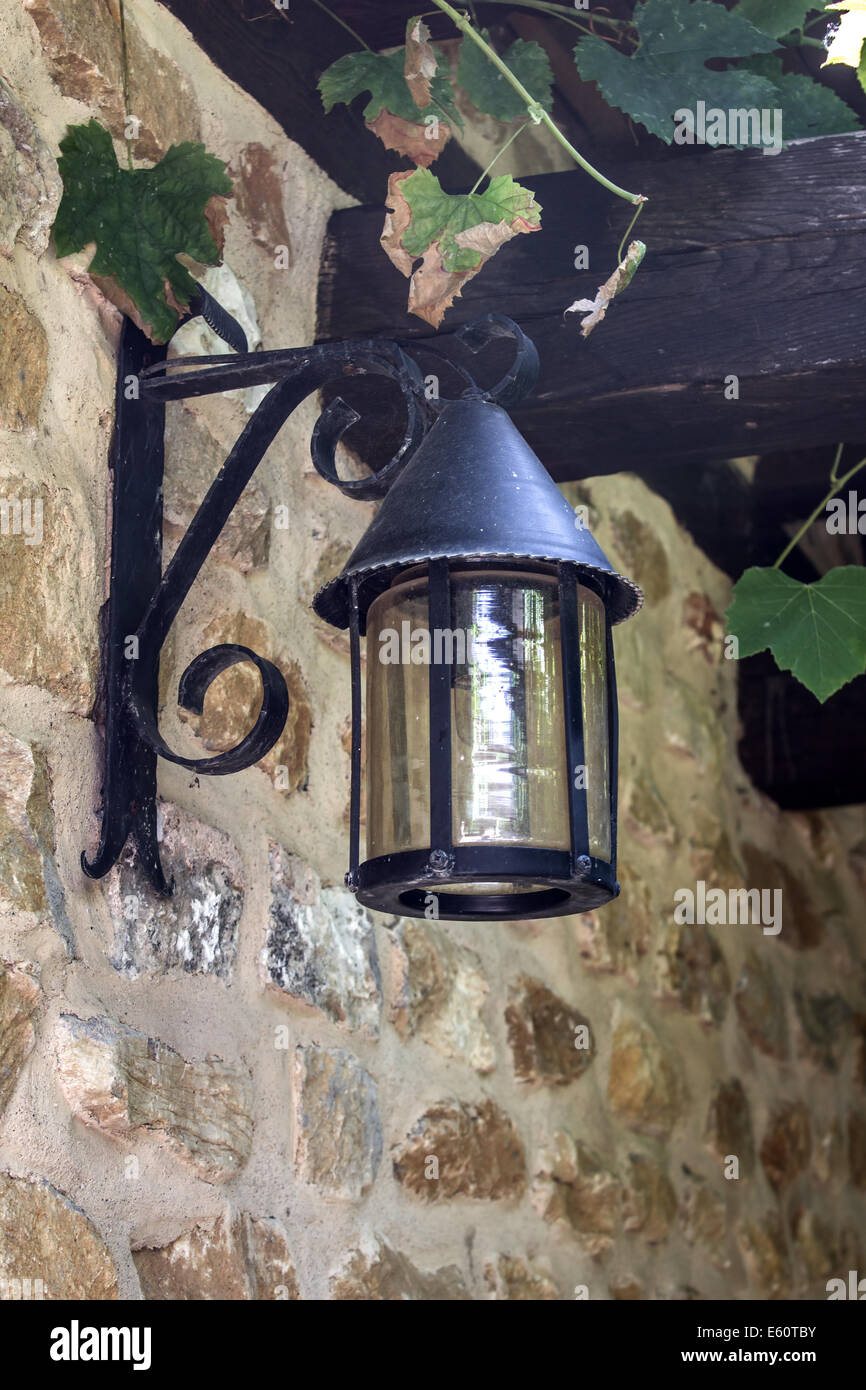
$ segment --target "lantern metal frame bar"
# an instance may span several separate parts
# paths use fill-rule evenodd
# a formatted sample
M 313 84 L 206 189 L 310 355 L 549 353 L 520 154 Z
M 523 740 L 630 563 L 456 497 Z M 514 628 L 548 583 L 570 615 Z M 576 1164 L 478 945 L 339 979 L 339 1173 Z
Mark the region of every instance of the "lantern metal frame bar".
M 566 562 L 558 566 L 560 641 L 563 658 L 562 669 L 570 841 L 572 877 L 577 877 L 586 866 L 584 862 L 589 841 L 586 779 L 581 786 L 576 785 L 578 768 L 585 768 L 585 750 L 580 651 L 580 619 L 578 593 L 578 574 L 574 565 Z M 567 634 L 573 638 L 573 646 L 566 641 Z M 567 654 L 571 649 L 575 659 L 569 660 Z
M 434 660 L 431 653 L 429 668 L 429 801 L 430 865 L 434 872 L 445 873 L 453 867 L 452 824 L 451 704 L 452 700 L 453 668 L 451 664 Z M 451 626 L 451 586 L 448 560 L 440 558 L 430 561 L 428 585 L 428 625 L 432 643 L 434 633 L 449 630 Z
M 421 369 L 399 342 L 371 340 L 249 353 L 241 327 L 203 290 L 190 306 L 189 318 L 200 314 L 234 351 L 231 355 L 166 359 L 166 348 L 153 345 L 128 317 L 123 322 L 118 357 L 115 422 L 109 465 L 113 473 L 110 586 L 103 631 L 99 708 L 105 718 L 105 754 L 99 846 L 92 858 L 81 854 L 82 871 L 90 878 L 103 877 L 117 861 L 131 837 L 141 866 L 158 893 L 171 893 L 159 856 L 156 801 L 159 756 L 203 776 L 228 775 L 254 765 L 271 749 L 281 735 L 290 703 L 285 681 L 277 666 L 248 648 L 224 643 L 198 655 L 183 672 L 178 687 L 179 706 L 201 715 L 207 689 L 218 674 L 241 661 L 255 664 L 262 682 L 262 706 L 252 728 L 234 748 L 206 758 L 185 757 L 172 750 L 158 730 L 158 681 L 160 652 L 181 607 L 234 507 L 285 422 L 307 397 L 337 377 L 371 375 L 389 378 L 400 389 L 406 409 L 406 431 L 393 457 L 368 478 L 341 479 L 336 468 L 336 449 L 343 432 L 360 416 L 338 396 L 324 408 L 311 435 L 311 455 L 319 475 L 347 496 L 367 500 L 384 497 L 436 420 L 443 401 L 428 398 Z M 162 532 L 165 402 L 261 385 L 272 386 L 243 429 L 163 573 Z M 514 340 L 512 366 L 492 388 L 482 390 L 464 367 L 450 363 L 469 385 L 465 393 L 510 407 L 535 384 L 539 362 L 532 343 L 510 319 L 492 313 L 461 328 L 455 336 L 473 354 L 503 335 Z M 352 580 L 349 619 L 352 678 L 352 719 L 349 883 L 359 881 L 361 737 L 360 641 L 363 625 L 357 580 Z M 419 341 L 412 351 L 441 353 Z

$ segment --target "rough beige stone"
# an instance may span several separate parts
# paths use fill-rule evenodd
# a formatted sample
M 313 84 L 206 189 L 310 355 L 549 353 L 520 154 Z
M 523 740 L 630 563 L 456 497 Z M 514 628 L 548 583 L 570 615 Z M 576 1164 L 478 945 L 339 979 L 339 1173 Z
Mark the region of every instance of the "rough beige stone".
M 734 1078 L 729 1081 L 716 1081 L 708 1112 L 705 1133 L 708 1145 L 715 1154 L 723 1159 L 733 1156 L 739 1160 L 739 1177 L 750 1177 L 754 1171 L 755 1161 L 755 1149 L 751 1118 L 751 1111 L 748 1097 L 739 1079 Z
M 728 1231 L 728 1225 L 725 1202 L 720 1194 L 701 1176 L 685 1168 L 687 1180 L 681 1197 L 681 1228 L 686 1241 L 692 1245 L 698 1244 L 703 1248 L 711 1263 L 724 1271 L 730 1263 L 725 1247 Z
M 48 373 L 47 336 L 40 320 L 19 294 L 0 285 L 0 321 L 4 325 L 0 339 L 0 427 L 15 431 L 35 429 L 39 423 L 39 413 Z M 9 535 L 5 524 L 2 539 L 4 555 L 9 549 Z M 4 480 L 1 496 L 7 499 L 13 496 Z M 26 484 L 26 496 L 34 496 L 33 484 Z
M 130 76 L 130 113 L 125 112 L 123 103 L 119 9 L 100 0 L 25 0 L 25 7 L 35 20 L 52 77 L 62 93 L 97 111 L 116 139 L 123 139 L 126 114 L 134 116 L 140 123 L 133 151 L 138 159 L 157 160 L 173 142 L 200 139 L 199 118 L 191 88 L 178 66 L 149 46 L 144 40 L 133 16 L 127 13 L 126 28 Z
M 276 649 L 267 624 L 242 612 L 215 619 L 203 633 L 202 650 L 221 644 L 238 644 L 277 664 L 287 682 L 290 704 L 285 728 L 274 746 L 257 764 L 272 778 L 275 790 L 288 794 L 306 784 L 312 712 L 305 684 L 299 667 L 294 660 Z M 248 661 L 226 670 L 211 684 L 205 697 L 203 715 L 197 716 L 181 710 L 180 716 L 194 726 L 199 737 L 210 751 L 224 751 L 237 745 L 253 725 L 261 705 L 261 683 L 258 671 Z
M 659 1137 L 668 1137 L 681 1112 L 684 1100 L 682 1082 L 670 1056 L 653 1031 L 638 1019 L 624 1017 L 615 1025 L 608 1083 L 608 1100 L 614 1115 L 635 1130 Z
M 281 1223 L 271 1218 L 255 1218 L 249 1212 L 233 1213 L 227 1211 L 210 1224 L 198 1224 L 189 1232 L 158 1248 L 144 1247 L 132 1252 L 144 1297 L 148 1300 L 166 1300 L 297 1301 L 300 1295 L 286 1231 Z
M 485 1266 L 485 1279 L 493 1299 L 500 1301 L 559 1301 L 561 1297 L 559 1289 L 550 1275 L 523 1258 L 507 1254 L 499 1254 L 496 1258 L 488 1261 Z
M 641 843 L 658 851 L 661 846 L 672 847 L 677 839 L 677 828 L 658 788 L 647 773 L 640 773 L 634 783 L 625 791 L 623 819 L 627 830 Z
M 683 600 L 682 617 L 683 624 L 690 635 L 687 639 L 687 650 L 697 650 L 710 665 L 717 665 L 722 655 L 722 643 L 725 631 L 723 620 L 708 595 L 698 591 L 690 591 Z
M 782 890 L 782 928 L 777 937 L 778 942 L 799 951 L 815 949 L 821 942 L 823 934 L 823 924 L 811 901 L 811 895 L 807 884 L 789 867 L 774 856 L 749 843 L 742 845 L 746 871 L 746 881 L 750 889 Z
M 99 603 L 103 595 L 97 582 L 95 540 L 83 498 L 68 488 L 35 484 L 31 479 L 18 475 L 0 477 L 0 667 L 14 684 L 38 686 L 57 696 L 67 710 L 80 715 L 89 715 L 94 700 L 98 655 Z M 0 381 L 8 380 L 0 362 Z
M 138 863 L 132 844 L 128 843 L 118 865 L 106 879 L 106 896 L 115 933 L 110 960 L 115 969 L 130 978 L 178 972 L 213 975 L 230 984 L 237 958 L 239 926 L 244 900 L 244 881 L 241 860 L 229 836 L 193 818 L 170 803 L 160 802 L 158 808 L 161 861 L 167 878 L 176 884 L 170 898 L 157 893 Z
M 270 901 L 263 964 L 267 984 L 287 995 L 311 1005 L 327 1017 L 372 1037 L 378 1037 L 381 1006 L 380 976 L 375 936 L 370 915 L 350 891 L 340 887 L 323 888 L 314 869 L 273 841 L 269 847 Z
M 626 565 L 625 572 L 642 588 L 648 604 L 655 604 L 666 598 L 671 591 L 670 567 L 664 545 L 654 528 L 629 510 L 622 512 L 615 512 L 611 519 L 615 544 Z
M 342 537 L 328 538 L 323 545 L 312 570 L 299 576 L 299 591 L 306 606 L 311 607 L 314 597 L 322 587 L 342 571 L 354 548 Z M 336 635 L 343 637 L 346 655 L 348 650 L 344 632 Z M 326 630 L 333 635 L 336 630 L 327 625 Z M 314 616 L 314 621 L 318 623 L 323 621 Z M 359 468 L 358 477 L 363 472 Z
M 820 1215 L 810 1208 L 799 1206 L 792 1213 L 790 1225 L 794 1252 L 803 1269 L 807 1282 L 825 1281 L 843 1267 L 840 1257 L 839 1244 L 830 1226 Z
M 39 1001 L 39 967 L 31 962 L 7 962 L 0 959 L 0 1116 L 9 1103 L 24 1065 L 35 1044 L 35 1032 L 32 1020 Z
M 623 1224 L 626 1231 L 639 1233 L 648 1244 L 656 1244 L 665 1240 L 669 1233 L 677 1212 L 677 1197 L 673 1186 L 663 1168 L 646 1154 L 630 1154 L 629 1159 L 629 1170 Z
M 577 942 L 582 960 L 590 971 L 620 974 L 632 983 L 638 983 L 640 961 L 647 955 L 658 930 L 661 914 L 654 910 L 649 885 L 625 862 L 620 869 L 621 895 L 603 909 L 574 918 Z
M 656 1295 L 658 1299 L 665 1301 L 703 1301 L 704 1295 L 692 1286 L 688 1284 L 664 1284 L 659 1287 Z
M 743 1031 L 757 1049 L 767 1055 L 781 1060 L 787 1057 L 789 1052 L 788 1029 L 784 997 L 771 965 L 755 951 L 750 950 L 734 989 L 736 1008 Z
M 774 1111 L 761 1145 L 760 1154 L 761 1162 L 768 1180 L 777 1191 L 784 1189 L 808 1168 L 811 1155 L 811 1124 L 808 1109 L 802 1102 L 793 1102 L 785 1105 Z
M 444 1100 L 429 1108 L 416 1120 L 406 1139 L 392 1150 L 393 1172 L 399 1183 L 409 1191 L 431 1203 L 458 1197 L 493 1200 L 520 1196 L 526 1186 L 526 1165 L 523 1144 L 511 1119 L 501 1107 L 490 1099 L 475 1104 Z
M 716 717 L 703 692 L 667 671 L 658 714 L 661 736 L 666 750 L 673 755 L 693 760 L 704 776 L 717 778 L 727 749 L 726 730 Z
M 661 997 L 675 1001 L 687 1011 L 697 1016 L 705 1027 L 719 1026 L 725 1017 L 731 990 L 731 981 L 725 958 L 716 939 L 705 927 L 675 924 L 667 930 L 662 951 L 658 955 L 657 991 Z
M 53 821 L 50 799 L 50 786 L 44 757 L 40 750 L 15 738 L 5 730 L 0 729 L 0 860 L 3 870 L 0 885 L 0 892 L 14 907 L 27 911 L 40 912 L 48 906 L 44 873 L 44 856 L 53 849 Z
M 848 1119 L 848 1161 L 850 1180 L 856 1189 L 866 1192 L 866 1114 L 861 1111 L 851 1110 Z
M 37 1280 L 41 1281 L 41 1296 L 47 1300 L 112 1300 L 118 1297 L 117 1274 L 111 1255 L 90 1220 L 67 1196 L 43 1180 L 18 1177 L 3 1172 L 0 1176 L 0 1298 L 15 1297 L 14 1289 L 17 1281 L 29 1281 L 32 1290 Z
M 856 1016 L 843 996 L 837 993 L 809 994 L 800 989 L 794 989 L 793 996 L 798 1027 L 798 1053 L 823 1068 L 825 1072 L 836 1073 L 839 1069 L 852 1036 L 857 1034 Z
M 402 919 L 389 935 L 389 952 L 391 967 L 391 995 L 390 1018 L 402 1039 L 418 1036 L 445 1057 L 459 1059 L 483 1074 L 490 1072 L 495 1064 L 494 1043 L 483 1016 L 488 989 L 478 954 L 453 942 L 444 929 L 432 923 Z
M 0 255 L 12 259 L 16 241 L 39 257 L 46 250 L 62 190 L 56 161 L 32 117 L 18 99 L 9 84 L 0 77 Z
M 696 881 L 704 881 L 709 888 L 721 888 L 726 892 L 743 888 L 745 872 L 729 835 L 719 819 L 700 810 L 693 819 L 690 830 L 691 860 Z
M 286 184 L 287 161 L 278 162 L 272 151 L 259 142 L 254 141 L 245 145 L 230 166 L 230 172 L 235 180 L 235 198 L 238 211 L 245 220 L 253 240 L 273 256 L 279 247 L 285 247 L 288 254 L 288 269 L 293 264 L 292 243 L 283 205 L 283 195 Z
M 750 1276 L 760 1295 L 769 1299 L 783 1299 L 789 1296 L 791 1284 L 791 1267 L 783 1230 L 778 1214 L 771 1213 L 758 1220 L 741 1221 L 736 1228 L 737 1241 Z
M 644 1299 L 645 1293 L 643 1284 L 637 1277 L 631 1274 L 623 1274 L 611 1280 L 609 1286 L 611 1297 L 614 1301 L 639 1301 Z
M 358 1200 L 373 1184 L 382 1155 L 382 1132 L 376 1083 L 357 1058 L 343 1049 L 326 1049 L 313 1044 L 296 1048 L 294 1063 L 295 1168 L 301 1180 L 316 1187 L 324 1195 L 347 1200 Z
M 574 1235 L 589 1254 L 598 1258 L 611 1248 L 621 1223 L 623 1190 L 621 1181 L 596 1152 L 564 1131 L 557 1131 L 549 1147 L 541 1150 L 533 1181 L 533 1203 L 545 1220 L 551 1223 L 560 1223 Z
M 536 979 L 522 975 L 511 988 L 505 1014 L 508 1039 L 512 1052 L 515 1075 L 520 1082 L 553 1085 L 567 1084 L 583 1075 L 595 1056 L 595 1048 L 588 1019 Z
M 168 402 L 166 410 L 165 443 L 167 464 L 164 485 L 163 515 L 164 533 L 170 544 L 181 540 L 214 479 L 225 462 L 226 451 L 216 440 L 201 417 L 179 402 Z M 209 556 L 245 573 L 267 566 L 270 544 L 270 501 L 254 476 L 246 486 L 210 552 Z
M 838 1121 L 833 1121 L 830 1126 L 817 1131 L 813 1145 L 813 1173 L 819 1183 L 829 1186 L 839 1186 L 847 1177 L 847 1158 L 845 1137 L 842 1126 Z
M 407 1256 L 395 1250 L 383 1239 L 377 1238 L 352 1251 L 341 1270 L 330 1282 L 330 1297 L 337 1301 L 464 1301 L 470 1298 L 458 1266 L 450 1265 L 431 1272 L 419 1270 Z
M 68 1013 L 60 1018 L 57 1031 L 57 1057 L 60 1082 L 75 1117 L 112 1137 L 124 1140 L 143 1128 L 163 1139 L 174 1155 L 187 1161 L 206 1179 L 215 1182 L 229 1177 L 244 1167 L 252 1146 L 252 1078 L 244 1064 L 211 1058 L 193 1064 L 160 1041 L 104 1018 L 82 1019 Z

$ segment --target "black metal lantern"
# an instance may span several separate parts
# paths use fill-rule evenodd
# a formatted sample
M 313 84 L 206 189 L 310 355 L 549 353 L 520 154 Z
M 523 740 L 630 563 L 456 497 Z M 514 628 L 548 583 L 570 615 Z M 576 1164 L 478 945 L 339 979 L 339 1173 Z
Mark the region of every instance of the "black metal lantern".
M 455 361 L 450 364 L 468 385 L 460 400 L 429 399 L 425 378 L 400 344 L 380 340 L 248 353 L 240 326 L 202 290 L 193 307 L 237 353 L 232 356 L 168 360 L 126 319 L 120 347 L 114 436 L 111 581 L 102 670 L 107 720 L 101 839 L 94 858 L 81 857 L 87 876 L 102 877 L 132 836 L 142 866 L 159 892 L 171 892 L 160 861 L 156 807 L 157 757 L 207 776 L 233 774 L 258 762 L 281 736 L 290 697 L 279 667 L 245 647 L 224 643 L 196 656 L 179 679 L 178 703 L 200 715 L 209 684 L 232 664 L 252 661 L 262 680 L 262 702 L 253 726 L 234 748 L 200 759 L 170 749 L 158 728 L 158 671 L 162 644 L 213 544 L 273 439 L 301 401 L 335 377 L 386 376 L 400 388 L 406 405 L 405 433 L 393 458 L 369 478 L 345 480 L 336 473 L 336 445 L 358 414 L 338 397 L 325 408 L 313 432 L 310 451 L 319 474 L 349 497 L 385 499 L 341 575 L 321 590 L 313 603 L 319 616 L 351 633 L 352 759 L 349 884 L 364 904 L 393 914 L 475 920 L 540 917 L 589 910 L 616 896 L 617 711 L 611 626 L 635 613 L 643 599 L 637 586 L 616 573 L 502 408 L 520 401 L 538 379 L 534 345 L 510 319 L 493 314 L 460 328 L 454 338 L 473 353 L 502 336 L 517 345 L 513 365 L 495 386 L 482 391 Z M 160 562 L 165 401 L 272 382 L 218 473 L 164 573 Z M 367 856 L 360 862 L 362 697 L 360 639 L 367 639 Z M 412 350 L 442 355 L 437 347 L 420 341 Z
M 475 390 L 443 406 L 436 422 L 396 482 L 339 577 L 324 587 L 313 602 L 319 616 L 351 633 L 353 736 L 349 885 L 370 908 L 396 914 L 470 920 L 530 918 L 587 911 L 616 897 L 617 704 L 611 626 L 636 612 L 643 598 L 637 586 L 616 572 L 502 408 Z M 360 637 L 366 633 L 366 859 L 359 863 L 361 707 Z

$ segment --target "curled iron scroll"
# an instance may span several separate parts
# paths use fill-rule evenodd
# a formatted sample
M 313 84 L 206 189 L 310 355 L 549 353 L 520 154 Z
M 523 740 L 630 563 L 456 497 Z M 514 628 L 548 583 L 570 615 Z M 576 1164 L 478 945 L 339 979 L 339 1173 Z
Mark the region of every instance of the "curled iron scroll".
M 505 337 L 512 338 L 515 343 L 515 356 L 511 368 L 494 386 L 483 391 L 486 397 L 504 408 L 510 408 L 520 403 L 534 388 L 537 382 L 540 368 L 538 354 L 534 344 L 514 321 L 504 315 L 491 313 L 464 324 L 455 335 L 472 353 L 481 352 L 494 338 Z
M 262 683 L 262 704 L 254 725 L 233 748 L 209 757 L 194 758 L 175 753 L 160 734 L 154 697 L 160 652 L 177 614 L 238 499 L 284 423 L 305 398 L 342 372 L 388 376 L 401 388 L 408 418 L 402 443 L 391 460 L 368 479 L 344 480 L 336 473 L 336 446 L 344 430 L 360 417 L 338 397 L 322 413 L 313 433 L 310 451 L 318 473 L 350 497 L 381 497 L 419 443 L 427 425 L 421 407 L 423 384 L 417 367 L 393 344 L 328 345 L 296 353 L 290 363 L 272 364 L 275 374 L 283 374 L 251 416 L 189 526 L 148 607 L 138 631 L 138 657 L 129 663 L 127 690 L 130 713 L 140 736 L 156 754 L 199 774 L 228 775 L 258 763 L 279 739 L 290 707 L 285 678 L 274 663 L 243 646 L 223 643 L 198 655 L 185 670 L 179 684 L 178 703 L 200 715 L 208 687 L 221 672 L 238 663 L 250 660 L 257 667 Z M 226 376 L 233 377 L 231 385 L 244 384 L 250 364 L 260 374 L 263 354 L 254 354 L 254 363 L 238 358 L 214 381 L 209 370 L 206 391 L 226 390 Z M 199 372 L 182 375 L 184 384 L 200 387 Z

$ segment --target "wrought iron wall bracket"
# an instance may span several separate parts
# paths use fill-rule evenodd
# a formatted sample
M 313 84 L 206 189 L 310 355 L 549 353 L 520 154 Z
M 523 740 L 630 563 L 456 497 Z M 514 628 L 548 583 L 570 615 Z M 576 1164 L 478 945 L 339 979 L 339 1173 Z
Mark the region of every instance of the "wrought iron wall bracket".
M 391 460 L 368 478 L 346 480 L 337 475 L 336 447 L 344 431 L 360 416 L 338 396 L 322 411 L 311 438 L 311 454 L 318 473 L 347 496 L 365 500 L 384 497 L 435 419 L 441 402 L 428 399 L 421 369 L 396 341 L 373 340 L 249 354 L 241 327 L 204 292 L 191 306 L 237 352 L 226 356 L 166 358 L 166 348 L 152 345 L 129 319 L 124 320 L 118 360 L 115 426 L 110 459 L 113 481 L 110 587 L 105 626 L 101 679 L 105 712 L 105 753 L 100 842 L 92 859 L 82 854 L 83 871 L 92 879 L 106 875 L 132 837 L 140 864 L 159 893 L 171 893 L 159 855 L 156 806 L 158 756 L 199 774 L 228 775 L 258 762 L 280 738 L 290 704 L 283 673 L 271 662 L 243 646 L 223 644 L 195 657 L 179 679 L 179 706 L 200 715 L 208 687 L 220 672 L 244 660 L 256 665 L 262 682 L 262 704 L 254 725 L 235 747 L 210 757 L 188 758 L 171 750 L 158 729 L 159 655 L 173 622 L 241 494 L 287 419 L 308 396 L 340 375 L 376 375 L 391 378 L 403 394 L 406 412 L 405 435 Z M 209 489 L 164 573 L 162 569 L 162 514 L 165 402 L 261 384 L 272 386 L 250 418 Z M 497 314 L 467 324 L 456 336 L 473 354 L 501 335 L 513 339 L 516 350 L 512 367 L 496 385 L 485 391 L 463 367 L 455 368 L 466 384 L 464 395 L 481 396 L 508 407 L 534 387 L 539 367 L 535 349 L 516 324 Z M 413 349 L 425 353 L 440 351 L 420 341 Z

